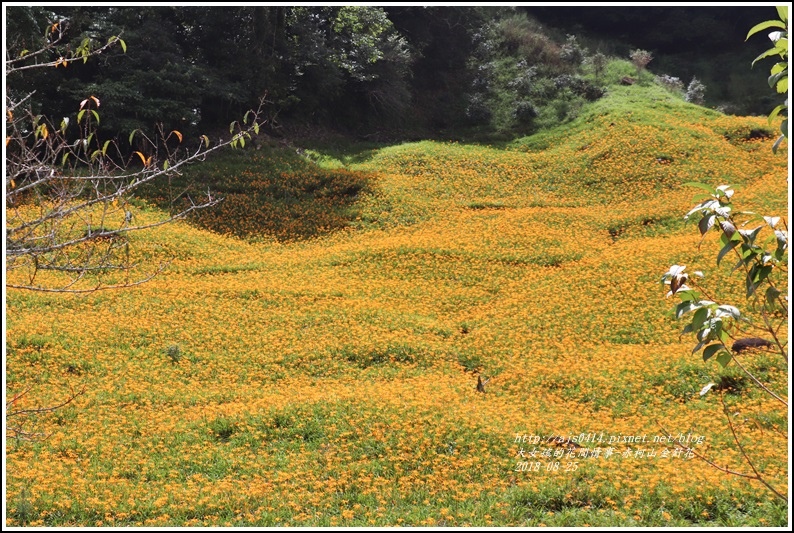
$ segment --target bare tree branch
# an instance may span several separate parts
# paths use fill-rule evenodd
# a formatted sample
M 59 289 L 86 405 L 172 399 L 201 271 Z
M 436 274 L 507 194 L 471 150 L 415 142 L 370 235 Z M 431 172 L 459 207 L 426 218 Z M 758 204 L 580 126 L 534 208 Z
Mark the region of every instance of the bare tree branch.
M 31 389 L 29 388 L 13 396 L 13 398 L 6 402 L 6 437 L 18 440 L 35 440 L 48 437 L 46 434 L 34 431 L 29 431 L 25 429 L 25 424 L 32 421 L 38 416 L 55 411 L 71 403 L 78 397 L 85 393 L 85 386 L 75 393 L 74 388 L 63 402 L 58 404 L 46 407 L 40 407 L 29 409 L 23 409 L 13 410 L 14 405 L 20 401 Z M 9 420 L 15 417 L 22 417 L 18 420 L 11 421 Z
M 714 468 L 725 473 L 736 476 L 758 481 L 765 486 L 778 497 L 787 502 L 788 498 L 771 486 L 756 469 L 739 441 L 732 424 L 724 401 L 720 395 L 723 408 L 729 423 L 733 437 L 739 448 L 745 460 L 753 471 L 753 475 L 728 468 L 728 466 L 722 466 L 690 447 L 680 443 L 675 446 L 687 453 L 691 453 Z M 675 441 L 675 439 L 657 420 L 657 424 L 669 440 Z
M 213 143 L 203 135 L 192 149 L 183 148 L 183 134 L 177 130 L 166 131 L 160 124 L 152 137 L 137 129 L 130 137 L 137 135 L 138 150 L 125 153 L 115 139 L 99 140 L 98 131 L 100 100 L 89 95 L 77 107 L 75 116 L 58 124 L 32 112 L 32 92 L 22 97 L 6 97 L 6 287 L 13 289 L 79 293 L 136 286 L 149 280 L 163 269 L 163 264 L 151 274 L 135 279 L 104 281 L 101 276 L 114 272 L 130 272 L 140 264 L 131 258 L 132 234 L 185 218 L 194 211 L 214 206 L 223 200 L 208 192 L 203 199 L 180 195 L 181 206 L 161 221 L 133 225 L 134 211 L 131 201 L 137 189 L 156 180 L 180 174 L 187 165 L 204 160 L 211 153 L 227 146 L 235 147 L 258 133 L 267 100 L 261 98 L 258 109 L 249 111 L 241 122 L 234 121 L 230 128 L 231 138 Z M 6 77 L 31 68 L 52 68 L 96 56 L 114 46 L 126 46 L 118 36 L 111 37 L 105 46 L 93 48 L 87 39 L 73 52 L 60 51 L 68 26 L 67 20 L 52 24 L 40 49 L 18 58 L 6 59 Z M 50 52 L 61 55 L 57 60 L 38 60 Z M 51 272 L 43 280 L 39 272 Z M 75 140 L 74 125 L 79 131 Z

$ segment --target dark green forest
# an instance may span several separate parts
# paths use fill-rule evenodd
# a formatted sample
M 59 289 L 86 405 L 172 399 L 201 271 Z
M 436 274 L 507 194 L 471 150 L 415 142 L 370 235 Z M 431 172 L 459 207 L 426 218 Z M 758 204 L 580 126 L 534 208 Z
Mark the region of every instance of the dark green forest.
M 749 63 L 765 45 L 743 42 L 750 25 L 769 16 L 770 7 L 460 7 L 376 6 L 116 7 L 18 7 L 6 7 L 6 41 L 9 58 L 30 54 L 30 62 L 50 60 L 79 47 L 88 37 L 96 48 L 115 35 L 126 41 L 126 52 L 116 47 L 83 64 L 16 72 L 7 78 L 9 97 L 19 99 L 34 91 L 35 112 L 58 118 L 75 112 L 78 102 L 92 94 L 102 102 L 101 135 L 123 137 L 135 129 L 151 132 L 157 123 L 190 135 L 219 131 L 266 96 L 269 134 L 279 137 L 311 136 L 329 131 L 371 140 L 454 137 L 505 138 L 528 134 L 573 119 L 584 102 L 602 98 L 607 82 L 629 77 L 628 83 L 648 81 L 638 74 L 673 80 L 684 91 L 694 77 L 703 85 L 702 104 L 732 114 L 765 114 L 774 104 L 774 93 L 758 83 Z M 66 29 L 64 46 L 33 57 L 55 22 Z M 632 70 L 628 54 L 639 47 L 652 53 L 653 59 L 642 73 Z

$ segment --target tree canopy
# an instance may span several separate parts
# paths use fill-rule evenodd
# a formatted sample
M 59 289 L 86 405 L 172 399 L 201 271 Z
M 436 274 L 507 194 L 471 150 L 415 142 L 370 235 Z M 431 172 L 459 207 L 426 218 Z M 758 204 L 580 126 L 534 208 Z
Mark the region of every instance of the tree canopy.
M 585 47 L 579 33 L 587 30 L 580 16 L 572 27 L 557 30 L 543 26 L 533 18 L 534 13 L 559 25 L 560 12 L 550 8 L 411 6 L 241 6 L 229 7 L 90 6 L 6 7 L 7 56 L 19 59 L 55 22 L 62 25 L 71 50 L 78 49 L 87 37 L 101 42 L 112 35 L 121 35 L 129 47 L 124 54 L 118 48 L 81 67 L 25 71 L 8 82 L 9 94 L 21 95 L 36 90 L 35 111 L 49 116 L 62 116 L 89 93 L 108 103 L 99 129 L 105 134 L 126 134 L 134 129 L 151 130 L 157 123 L 190 134 L 225 126 L 230 118 L 252 108 L 265 93 L 272 104 L 271 125 L 282 123 L 324 126 L 355 134 L 400 129 L 426 134 L 451 128 L 476 127 L 491 131 L 529 132 L 545 121 L 562 120 L 585 99 L 598 97 L 593 81 L 576 79 L 589 73 L 586 60 L 601 52 L 616 53 L 615 44 Z M 687 18 L 684 10 L 673 11 L 657 8 L 614 18 L 615 11 L 606 8 L 591 30 L 604 32 L 607 22 L 627 27 L 655 15 L 669 27 Z M 736 8 L 721 19 L 712 10 L 713 27 L 732 27 L 741 14 Z M 687 78 L 693 66 L 682 66 Z M 709 95 L 725 92 L 710 88 Z

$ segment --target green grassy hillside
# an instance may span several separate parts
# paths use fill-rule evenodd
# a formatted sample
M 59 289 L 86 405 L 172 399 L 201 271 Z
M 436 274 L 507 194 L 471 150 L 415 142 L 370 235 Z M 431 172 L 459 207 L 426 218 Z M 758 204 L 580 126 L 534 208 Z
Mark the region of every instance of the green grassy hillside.
M 697 394 L 706 382 L 720 383 L 747 452 L 776 487 L 787 488 L 787 440 L 770 428 L 786 426 L 787 414 L 730 365 L 724 369 L 691 353 L 692 339 L 682 336 L 658 280 L 671 264 L 692 264 L 712 279 L 727 279 L 730 267 L 714 265 L 715 245 L 709 238 L 699 251 L 697 229 L 682 222 L 694 191 L 683 183 L 735 184 L 742 209 L 783 216 L 787 211 L 787 158 L 771 155 L 772 131 L 765 119 L 730 117 L 686 103 L 657 87 L 614 87 L 607 97 L 585 107 L 575 122 L 500 146 L 426 141 L 356 150 L 313 147 L 310 159 L 275 147 L 224 155 L 192 170 L 181 185 L 211 186 L 228 200 L 190 223 L 180 222 L 134 236 L 134 252 L 151 265 L 170 259 L 170 267 L 148 284 L 123 291 L 70 296 L 9 291 L 7 307 L 7 398 L 27 390 L 19 408 L 56 404 L 72 390 L 86 389 L 72 404 L 29 421 L 47 439 L 7 443 L 7 525 L 508 526 L 782 526 L 788 509 L 761 486 L 724 474 L 657 441 L 662 432 L 703 437 L 697 448 L 722 465 L 746 471 L 716 394 Z M 780 394 L 787 394 L 787 366 L 778 356 L 747 356 Z M 532 438 L 590 433 L 604 438 L 572 453 Z M 135 210 L 139 221 L 163 219 L 156 199 Z M 722 296 L 744 306 L 743 286 L 735 282 Z M 483 393 L 476 390 L 478 374 L 489 380 Z

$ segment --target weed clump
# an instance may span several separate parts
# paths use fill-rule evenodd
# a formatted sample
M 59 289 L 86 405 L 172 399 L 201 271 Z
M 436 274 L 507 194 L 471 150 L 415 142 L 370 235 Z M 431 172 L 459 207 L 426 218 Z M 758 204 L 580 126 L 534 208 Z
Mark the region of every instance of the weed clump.
M 182 353 L 181 349 L 179 345 L 174 344 L 169 346 L 166 350 L 166 354 L 173 364 L 178 364 L 182 357 Z

